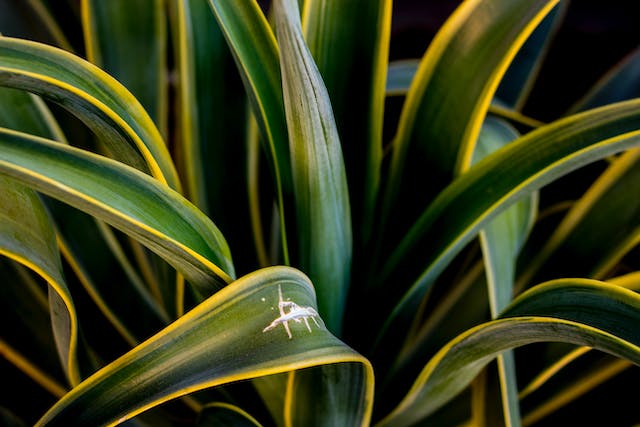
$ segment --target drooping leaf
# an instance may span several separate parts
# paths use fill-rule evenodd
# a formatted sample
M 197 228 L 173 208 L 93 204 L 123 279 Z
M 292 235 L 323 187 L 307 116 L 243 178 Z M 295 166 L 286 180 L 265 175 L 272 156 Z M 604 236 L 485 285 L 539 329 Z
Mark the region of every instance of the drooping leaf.
M 180 187 L 176 172 L 166 147 L 157 129 L 138 101 L 118 82 L 103 71 L 78 57 L 57 48 L 29 41 L 4 37 L 0 37 L 0 85 L 30 91 L 60 104 L 77 116 L 100 137 L 114 157 L 149 173 L 179 191 Z
M 80 382 L 81 376 L 77 353 L 79 330 L 78 319 L 71 295 L 65 281 L 56 244 L 56 238 L 51 220 L 37 194 L 29 189 L 4 176 L 0 176 L 0 192 L 2 196 L 2 203 L 0 207 L 0 255 L 10 258 L 26 266 L 42 277 L 49 285 L 49 299 L 50 313 L 57 350 L 64 370 L 70 383 L 74 385 Z
M 289 267 L 271 267 L 250 274 L 236 281 L 208 299 L 147 341 L 104 368 L 75 388 L 54 406 L 37 424 L 43 426 L 66 425 L 70 422 L 88 425 L 99 425 L 120 422 L 163 402 L 188 393 L 226 383 L 266 375 L 325 364 L 345 365 L 342 374 L 346 379 L 349 375 L 362 375 L 362 386 L 351 397 L 363 406 L 361 425 L 367 425 L 370 416 L 373 393 L 372 370 L 368 361 L 331 335 L 315 311 L 315 301 L 312 285 L 304 275 Z M 359 365 L 355 371 L 348 368 L 353 364 Z M 128 390 L 126 394 L 121 393 L 123 386 Z
M 297 222 L 299 261 L 301 268 L 310 276 L 316 287 L 320 312 L 331 330 L 339 335 L 349 285 L 352 251 L 351 218 L 346 174 L 338 135 L 328 95 L 317 68 L 303 38 L 297 2 L 290 0 L 277 0 L 274 5 L 277 33 L 281 56 L 282 79 L 288 127 Z
M 205 296 L 231 281 L 234 271 L 228 248 L 223 236 L 210 220 L 178 194 L 151 177 L 116 161 L 81 150 L 24 134 L 3 129 L 0 133 L 0 173 L 7 174 L 36 189 L 99 218 L 132 236 L 164 258 L 177 269 Z
M 167 23 L 162 0 L 117 0 L 108 2 L 92 0 L 83 0 L 81 4 L 87 59 L 115 78 L 121 83 L 137 98 L 165 137 L 168 131 L 167 114 L 168 97 L 167 82 L 168 74 L 166 69 L 167 59 Z
M 401 426 L 410 425 L 427 416 L 466 387 L 482 368 L 504 350 L 540 341 L 556 341 L 589 346 L 629 360 L 640 366 L 640 336 L 633 325 L 640 319 L 640 296 L 630 291 L 601 282 L 576 279 L 565 279 L 537 286 L 519 297 L 501 314 L 501 318 L 478 326 L 457 337 L 438 352 L 425 367 L 407 395 L 394 411 L 377 424 L 381 427 L 386 425 Z

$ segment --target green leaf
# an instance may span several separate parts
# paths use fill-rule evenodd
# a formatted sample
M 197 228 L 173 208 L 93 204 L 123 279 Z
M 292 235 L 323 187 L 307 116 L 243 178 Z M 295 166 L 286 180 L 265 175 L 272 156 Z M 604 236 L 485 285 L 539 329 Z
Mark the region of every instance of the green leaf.
M 52 114 L 41 98 L 23 91 L 7 88 L 0 88 L 0 99 L 2 99 L 2 103 L 0 103 L 0 126 L 46 138 L 55 139 L 61 142 L 66 140 Z
M 491 313 L 493 319 L 510 303 L 512 298 L 516 259 L 533 225 L 537 208 L 537 192 L 515 203 L 490 221 L 480 233 L 483 255 L 487 276 Z M 518 134 L 513 128 L 502 121 L 490 118 L 485 121 L 480 134 L 474 155 L 473 164 L 512 141 L 518 138 Z
M 76 115 L 100 137 L 115 158 L 145 171 L 149 171 L 155 177 L 176 189 L 180 188 L 176 172 L 169 154 L 159 132 L 138 101 L 118 82 L 103 71 L 78 57 L 59 49 L 38 43 L 4 37 L 0 37 L 0 85 L 30 91 L 58 103 Z
M 222 427 L 226 426 L 233 427 L 259 427 L 262 425 L 250 415 L 238 407 L 230 404 L 219 402 L 205 405 L 199 415 L 197 425 L 199 427 L 212 426 L 210 427 L 218 426 Z
M 602 268 L 619 249 L 625 246 L 629 236 L 637 235 L 640 224 L 640 203 L 628 195 L 640 193 L 640 150 L 635 148 L 615 159 L 578 201 L 576 201 L 545 243 L 528 262 L 518 280 L 520 285 L 558 277 L 591 277 L 597 274 L 601 278 L 606 272 Z
M 225 42 L 206 0 L 196 1 L 181 0 L 170 4 L 174 7 L 175 44 L 177 48 L 179 86 L 179 121 L 181 146 L 189 198 L 205 213 L 209 213 L 211 206 L 217 206 L 210 197 L 220 198 L 219 192 L 222 182 L 222 173 L 207 180 L 207 170 L 223 170 L 223 160 L 226 156 L 220 155 L 223 145 L 215 142 L 224 140 L 218 136 L 223 129 L 222 120 L 226 119 L 223 112 L 222 97 L 224 83 L 224 52 Z M 219 191 L 210 196 L 208 186 L 215 186 Z M 197 30 L 201 28 L 209 28 L 207 32 Z M 207 155 L 212 152 L 220 154 L 217 156 Z
M 339 139 L 328 95 L 317 68 L 303 39 L 297 2 L 290 0 L 277 0 L 274 5 L 277 33 L 281 56 L 282 81 L 288 126 L 297 220 L 299 259 L 300 266 L 310 277 L 317 289 L 320 311 L 332 332 L 340 333 L 343 314 L 349 284 L 352 252 L 351 220 L 346 175 Z
M 0 353 L 11 364 L 15 366 L 31 378 L 37 384 L 45 389 L 58 398 L 65 394 L 67 381 L 65 376 L 64 369 L 59 359 L 52 328 L 46 286 L 36 279 L 36 273 L 21 264 L 3 257 L 0 260 L 0 274 L 3 279 L 3 284 L 0 288 L 0 324 L 12 327 L 3 327 L 0 342 Z M 29 336 L 29 341 L 23 338 Z M 30 313 L 26 317 L 23 313 Z
M 478 134 L 494 93 L 511 60 L 536 26 L 558 1 L 550 0 L 511 0 L 464 1 L 437 34 L 423 57 L 404 104 L 394 143 L 388 184 L 385 190 L 381 225 L 386 226 L 391 210 L 403 216 L 391 218 L 392 222 L 413 223 L 415 216 L 444 187 L 469 164 Z M 407 193 L 416 181 L 428 183 L 419 196 Z M 397 208 L 396 199 L 403 203 L 401 210 Z
M 463 390 L 480 371 L 503 350 L 510 349 L 535 342 L 554 341 L 589 346 L 640 364 L 640 335 L 634 326 L 640 319 L 640 296 L 630 291 L 601 282 L 577 279 L 565 279 L 537 286 L 519 297 L 502 313 L 501 318 L 475 327 L 457 337 L 440 350 L 425 367 L 407 395 L 391 414 L 384 418 L 378 425 L 406 426 L 424 418 Z
M 127 233 L 164 258 L 187 278 L 204 297 L 230 281 L 234 273 L 228 248 L 223 236 L 210 220 L 178 194 L 156 180 L 134 169 L 113 160 L 47 140 L 7 130 L 0 130 L 0 173 L 7 174 L 40 191 L 88 213 Z
M 512 298 L 517 256 L 533 224 L 537 202 L 537 192 L 517 202 L 495 217 L 480 233 L 480 238 L 487 280 L 491 317 L 496 318 L 501 311 L 510 303 Z M 505 352 L 497 357 L 498 371 L 501 386 L 504 418 L 508 426 L 521 426 L 514 356 L 512 352 Z M 473 162 L 485 157 L 518 137 L 518 133 L 511 127 L 499 120 L 490 118 L 485 121 L 477 142 Z
M 168 130 L 167 115 L 168 92 L 167 87 L 167 23 L 162 0 L 114 0 L 107 2 L 96 0 L 83 0 L 81 4 L 87 59 L 114 77 L 128 89 L 139 101 L 165 136 Z
M 367 417 L 365 412 L 367 408 L 363 402 L 361 393 L 367 379 L 366 366 L 358 363 L 323 365 L 294 372 L 291 375 L 287 392 L 287 399 L 285 417 L 287 425 L 294 426 L 302 425 L 310 427 L 315 426 L 347 426 L 368 425 L 363 422 Z
M 10 258 L 24 265 L 42 277 L 50 286 L 49 297 L 50 313 L 57 350 L 64 370 L 71 384 L 74 385 L 80 382 L 81 377 L 77 353 L 79 330 L 78 320 L 72 298 L 65 282 L 56 243 L 56 239 L 53 226 L 44 206 L 36 193 L 6 177 L 0 175 L 0 191 L 3 201 L 0 207 L 0 255 Z
M 397 268 L 403 269 L 403 273 L 417 278 L 405 292 L 387 320 L 383 333 L 397 320 L 413 315 L 418 302 L 455 255 L 495 216 L 515 201 L 563 175 L 589 163 L 640 144 L 640 100 L 633 100 L 612 105 L 569 117 L 540 128 L 522 137 L 494 153 L 475 165 L 443 191 L 421 216 L 387 262 L 378 282 L 384 283 Z M 420 255 L 424 261 L 410 265 L 399 263 L 410 251 Z M 417 265 L 421 272 L 415 272 Z
M 351 1 L 335 0 L 306 0 L 302 18 L 306 41 L 328 91 L 342 145 L 347 171 L 355 223 L 362 225 L 354 231 L 363 234 L 362 239 L 366 242 L 370 236 L 379 184 L 382 158 L 382 137 L 387 61 L 389 50 L 392 2 L 388 0 L 355 0 Z
M 373 394 L 373 375 L 370 363 L 331 335 L 313 309 L 315 302 L 312 285 L 302 273 L 287 267 L 271 267 L 250 274 L 236 281 L 202 303 L 153 337 L 98 372 L 75 388 L 46 413 L 37 425 L 48 426 L 75 424 L 98 425 L 120 422 L 163 402 L 188 393 L 226 383 L 313 366 L 329 364 L 363 365 L 354 374 L 363 374 L 362 387 L 351 397 L 363 405 L 361 425 L 367 425 L 370 416 Z M 343 374 L 351 374 L 347 368 Z
M 285 205 L 283 198 L 291 194 L 293 190 L 285 113 L 281 82 L 278 47 L 273 33 L 256 0 L 241 1 L 229 0 L 208 0 L 232 53 L 244 83 L 246 92 L 252 106 L 252 110 L 258 124 L 269 160 L 269 165 L 272 169 L 280 206 Z M 283 209 L 281 209 L 281 224 L 283 239 L 286 235 Z M 286 237 L 283 241 L 286 259 L 287 255 Z

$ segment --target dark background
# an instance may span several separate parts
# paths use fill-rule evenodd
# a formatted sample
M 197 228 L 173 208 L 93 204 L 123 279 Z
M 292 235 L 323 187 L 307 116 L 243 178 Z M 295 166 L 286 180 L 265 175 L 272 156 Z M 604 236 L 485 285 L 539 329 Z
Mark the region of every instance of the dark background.
M 537 118 L 548 120 L 558 115 L 577 99 L 603 74 L 629 52 L 640 45 L 640 16 L 633 2 L 618 0 L 572 0 L 569 4 L 564 21 L 553 41 L 525 111 Z M 410 58 L 421 57 L 436 31 L 459 4 L 461 0 L 395 0 L 390 55 L 390 59 Z M 550 95 L 554 98 L 554 102 L 549 102 Z

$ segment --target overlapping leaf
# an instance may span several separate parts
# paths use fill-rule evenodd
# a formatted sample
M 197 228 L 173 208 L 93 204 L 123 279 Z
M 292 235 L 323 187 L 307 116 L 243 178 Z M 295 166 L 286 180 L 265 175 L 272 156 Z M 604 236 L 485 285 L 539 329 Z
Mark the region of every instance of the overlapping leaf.
M 535 287 L 515 300 L 501 315 L 501 319 L 480 325 L 457 337 L 436 354 L 426 366 L 405 398 L 391 414 L 383 419 L 378 425 L 404 426 L 413 424 L 427 416 L 466 387 L 482 368 L 504 350 L 540 341 L 558 341 L 590 346 L 626 359 L 640 365 L 640 336 L 634 326 L 640 319 L 640 297 L 635 293 L 602 282 L 574 279 L 565 279 Z
M 0 255 L 6 256 L 28 267 L 48 282 L 50 287 L 49 298 L 50 312 L 57 349 L 65 372 L 71 384 L 77 384 L 81 377 L 77 351 L 79 336 L 79 326 L 76 312 L 71 295 L 64 280 L 52 222 L 36 193 L 6 177 L 0 175 L 0 194 L 2 194 L 2 203 L 0 207 Z
M 113 156 L 118 159 L 150 173 L 173 188 L 179 190 L 180 186 L 174 166 L 159 132 L 138 101 L 118 82 L 103 71 L 78 57 L 59 49 L 33 42 L 5 37 L 0 37 L 0 85 L 27 90 L 59 103 L 77 116 L 98 135 Z
M 455 176 L 469 164 L 481 125 L 496 88 L 510 61 L 535 27 L 558 1 L 510 1 L 465 1 L 447 21 L 433 40 L 423 58 L 404 105 L 393 146 L 393 154 L 388 184 L 385 190 L 382 221 L 384 227 L 397 198 L 416 181 L 429 183 L 420 196 L 408 195 L 401 213 L 394 221 L 414 220 L 417 211 L 421 210 Z
M 83 25 L 88 59 L 122 83 L 140 102 L 166 137 L 167 133 L 168 93 L 167 82 L 168 74 L 165 69 L 167 62 L 167 24 L 162 0 L 117 0 L 108 2 L 92 0 L 82 0 Z
M 396 306 L 386 324 L 387 328 L 397 319 L 413 313 L 419 296 L 423 295 L 457 252 L 476 235 L 480 228 L 494 216 L 522 196 L 538 189 L 547 183 L 581 166 L 640 144 L 640 116 L 638 112 L 639 100 L 632 100 L 593 110 L 558 121 L 527 134 L 481 161 L 450 185 L 421 216 L 387 263 L 381 281 L 388 279 L 408 251 L 416 251 L 424 257 L 420 272 L 415 272 L 415 266 L 401 265 L 409 274 L 418 276 Z
M 329 325 L 329 329 L 339 334 L 350 277 L 352 250 L 351 217 L 346 175 L 338 134 L 329 98 L 317 68 L 303 39 L 297 2 L 293 0 L 278 0 L 275 4 L 276 27 L 281 56 L 282 81 L 288 126 L 296 210 L 299 257 L 300 266 L 312 279 L 317 289 L 320 311 Z
M 205 296 L 229 282 L 234 273 L 228 248 L 224 238 L 210 220 L 178 194 L 156 180 L 134 169 L 117 162 L 82 150 L 60 145 L 47 140 L 7 130 L 0 130 L 0 172 L 11 176 L 42 192 L 76 207 L 101 219 L 134 237 L 164 258 L 185 276 L 198 290 L 201 296 Z
M 37 425 L 48 426 L 75 424 L 100 425 L 121 422 L 147 409 L 173 398 L 198 390 L 244 379 L 325 364 L 336 364 L 343 367 L 341 378 L 360 377 L 361 387 L 354 391 L 352 398 L 362 404 L 360 424 L 367 425 L 371 412 L 373 393 L 372 369 L 368 361 L 343 344 L 328 332 L 319 316 L 313 313 L 315 302 L 312 285 L 304 275 L 289 267 L 271 267 L 250 274 L 236 281 L 199 305 L 152 338 L 104 368 L 75 388 L 54 406 Z

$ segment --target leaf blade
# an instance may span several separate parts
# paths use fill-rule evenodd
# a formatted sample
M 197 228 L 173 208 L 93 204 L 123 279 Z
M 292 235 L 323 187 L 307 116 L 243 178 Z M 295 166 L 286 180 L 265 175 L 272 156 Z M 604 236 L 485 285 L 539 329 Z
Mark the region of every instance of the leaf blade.
M 208 299 L 149 340 L 103 369 L 70 392 L 39 421 L 38 425 L 63 425 L 70 420 L 92 424 L 108 424 L 127 419 L 166 400 L 198 390 L 233 381 L 329 363 L 355 362 L 364 365 L 367 373 L 367 382 L 361 391 L 365 397 L 367 408 L 364 413 L 369 415 L 373 396 L 372 371 L 368 361 L 333 337 L 322 324 L 310 326 L 310 333 L 301 322 L 289 324 L 292 339 L 281 327 L 266 330 L 279 312 L 268 308 L 277 306 L 285 294 L 288 301 L 294 301 L 301 306 L 314 306 L 313 286 L 303 274 L 286 267 L 271 267 L 247 275 Z M 129 392 L 124 395 L 118 391 L 126 382 Z M 141 376 L 139 381 L 131 382 L 137 375 Z M 237 322 L 238 316 L 246 321 Z
M 502 313 L 501 318 L 475 327 L 454 339 L 439 351 L 426 366 L 401 404 L 378 424 L 399 426 L 408 425 L 428 415 L 463 389 L 484 366 L 503 350 L 539 341 L 558 341 L 590 346 L 640 364 L 640 335 L 629 327 L 640 314 L 640 296 L 630 291 L 601 282 L 577 279 L 564 279 L 540 285 L 519 297 Z
M 210 220 L 178 194 L 149 176 L 113 160 L 78 149 L 16 132 L 0 129 L 0 172 L 10 175 L 45 193 L 98 217 L 130 234 L 172 263 L 205 295 L 230 281 L 234 272 L 228 247 L 222 235 Z
M 87 62 L 65 51 L 38 43 L 5 37 L 0 37 L 0 85 L 31 91 L 61 104 L 81 119 L 100 136 L 103 142 L 110 143 L 109 148 L 118 158 L 152 174 L 175 189 L 180 189 L 180 184 L 169 154 L 159 132 L 140 104 L 121 84 L 98 68 Z
M 337 130 L 328 94 L 303 38 L 297 1 L 278 0 L 275 4 L 276 27 L 281 56 L 282 81 L 288 129 L 299 241 L 300 266 L 310 277 L 316 286 L 320 311 L 333 332 L 340 333 L 350 276 L 352 248 L 351 216 L 346 174 Z

